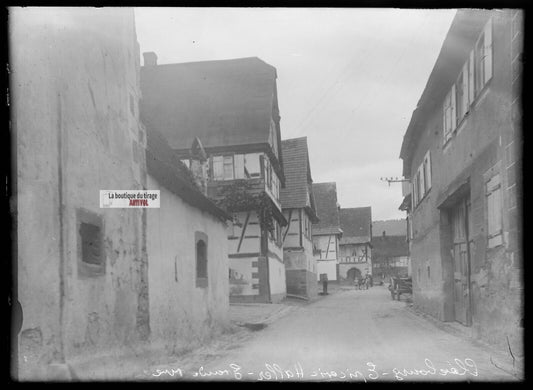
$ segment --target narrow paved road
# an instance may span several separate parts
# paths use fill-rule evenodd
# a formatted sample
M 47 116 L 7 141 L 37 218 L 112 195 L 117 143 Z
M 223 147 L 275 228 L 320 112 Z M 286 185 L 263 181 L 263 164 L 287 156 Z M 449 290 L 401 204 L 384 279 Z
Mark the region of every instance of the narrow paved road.
M 375 287 L 364 291 L 344 291 L 303 307 L 272 324 L 239 347 L 224 356 L 201 367 L 195 373 L 195 378 L 224 380 L 268 380 L 365 381 L 457 381 L 484 381 L 517 380 L 512 376 L 495 367 L 490 360 L 491 352 L 464 339 L 440 330 L 431 323 L 407 311 L 404 302 L 392 301 L 387 289 L 383 287 Z

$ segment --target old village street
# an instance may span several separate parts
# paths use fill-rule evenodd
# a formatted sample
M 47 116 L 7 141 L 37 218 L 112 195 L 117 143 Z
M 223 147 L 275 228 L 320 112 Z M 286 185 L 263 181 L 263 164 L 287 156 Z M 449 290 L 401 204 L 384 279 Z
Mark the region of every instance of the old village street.
M 378 286 L 367 290 L 344 290 L 308 305 L 300 307 L 257 333 L 250 339 L 214 360 L 197 367 L 193 370 L 183 369 L 179 375 L 180 379 L 296 381 L 300 380 L 339 381 L 410 381 L 419 380 L 442 381 L 502 381 L 517 380 L 510 373 L 498 368 L 495 362 L 502 361 L 500 353 L 484 346 L 440 329 L 427 319 L 420 317 L 408 310 L 404 301 L 392 301 L 386 287 Z M 168 380 L 178 380 L 176 376 L 169 374 L 178 372 L 179 363 L 152 370 L 152 376 Z

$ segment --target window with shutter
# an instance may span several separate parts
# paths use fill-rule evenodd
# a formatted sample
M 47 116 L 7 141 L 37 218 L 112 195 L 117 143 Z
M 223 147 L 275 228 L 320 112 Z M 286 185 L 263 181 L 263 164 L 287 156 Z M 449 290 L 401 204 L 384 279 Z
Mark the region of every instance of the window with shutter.
M 216 180 L 222 180 L 224 179 L 223 158 L 222 156 L 214 156 L 213 159 L 213 179 Z
M 253 178 L 262 176 L 261 175 L 261 171 L 260 154 L 258 153 L 253 153 L 249 154 L 246 154 L 244 158 L 245 167 L 245 171 L 246 177 Z
M 233 160 L 233 156 L 224 156 L 223 165 L 224 176 L 224 180 L 230 180 L 234 179 L 234 171 Z
M 502 244 L 503 242 L 502 238 L 503 228 L 503 216 L 501 192 L 500 175 L 496 173 L 486 184 L 487 209 L 488 231 L 488 248 L 492 248 Z

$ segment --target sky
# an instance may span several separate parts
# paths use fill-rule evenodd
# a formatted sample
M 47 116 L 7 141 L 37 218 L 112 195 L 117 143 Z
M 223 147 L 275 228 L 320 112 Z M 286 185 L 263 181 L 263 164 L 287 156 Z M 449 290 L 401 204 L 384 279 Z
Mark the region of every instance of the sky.
M 443 9 L 328 8 L 135 8 L 137 37 L 141 52 L 155 51 L 160 64 L 252 57 L 258 57 L 276 68 L 281 135 L 282 139 L 307 136 L 313 182 L 337 182 L 338 202 L 342 208 L 372 206 L 372 220 L 405 218 L 405 213 L 397 209 L 402 201 L 401 183 L 387 184 L 381 177 L 402 177 L 402 161 L 399 157 L 403 136 L 435 62 L 456 11 Z

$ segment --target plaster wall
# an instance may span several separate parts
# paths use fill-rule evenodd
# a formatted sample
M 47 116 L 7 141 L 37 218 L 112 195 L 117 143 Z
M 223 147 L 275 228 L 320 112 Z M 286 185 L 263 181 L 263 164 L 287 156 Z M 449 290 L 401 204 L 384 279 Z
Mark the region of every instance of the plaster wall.
M 176 353 L 182 348 L 203 340 L 223 329 L 228 323 L 229 297 L 228 264 L 226 225 L 211 215 L 187 204 L 178 196 L 161 185 L 149 175 L 148 184 L 150 189 L 159 189 L 161 196 L 160 209 L 147 209 L 148 230 L 149 275 L 150 295 L 150 317 L 151 339 L 155 345 L 163 345 L 170 353 Z M 196 287 L 196 245 L 195 232 L 204 233 L 207 241 L 208 278 L 207 287 Z
M 144 132 L 138 120 L 139 78 L 139 49 L 136 40 L 133 11 L 129 9 L 24 8 L 10 10 L 10 40 L 12 121 L 17 151 L 18 295 L 25 315 L 19 342 L 21 378 L 42 378 L 43 372 L 34 367 L 64 360 L 71 361 L 125 349 L 147 339 L 149 334 L 148 313 L 147 262 L 144 231 L 146 220 L 141 209 L 99 209 L 99 189 L 142 189 L 145 185 Z M 80 211 L 101 220 L 105 272 L 99 276 L 81 277 L 78 269 L 81 259 L 79 227 Z

